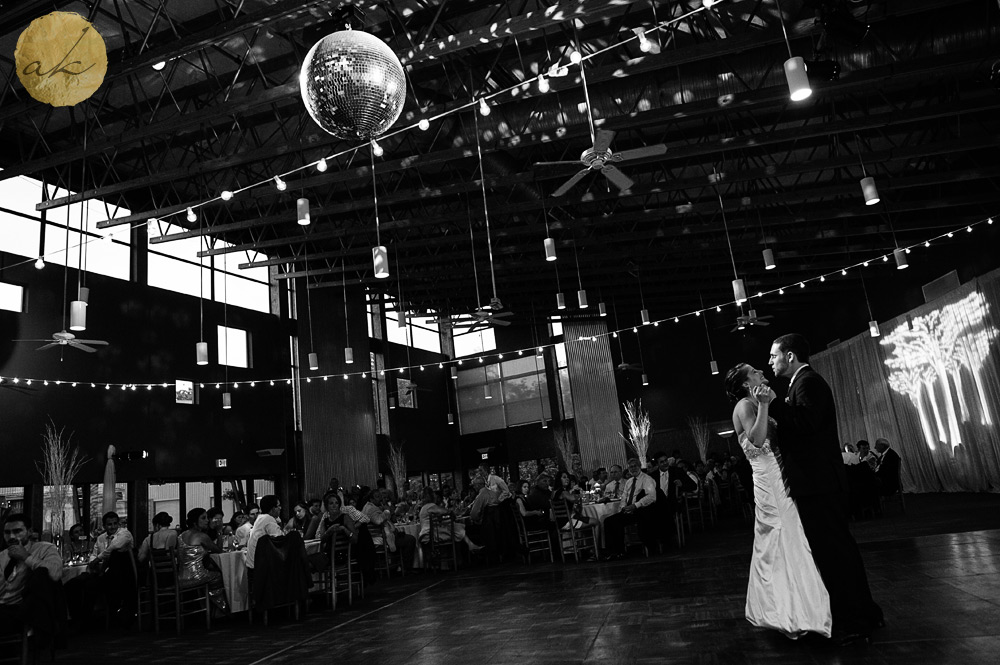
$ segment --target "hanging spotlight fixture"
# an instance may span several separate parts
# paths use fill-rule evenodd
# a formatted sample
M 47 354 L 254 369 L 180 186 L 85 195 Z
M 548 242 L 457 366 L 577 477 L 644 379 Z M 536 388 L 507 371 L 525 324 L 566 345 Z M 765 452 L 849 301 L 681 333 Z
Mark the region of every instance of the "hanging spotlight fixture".
M 319 370 L 318 355 L 314 350 L 314 338 L 313 319 L 311 309 L 311 295 L 308 283 L 308 245 L 304 243 L 305 264 L 304 271 L 306 274 L 304 279 L 307 305 L 307 312 L 310 342 L 310 352 L 308 355 L 308 360 L 309 370 L 314 371 Z M 300 202 L 305 200 L 300 198 Z
M 765 270 L 773 270 L 776 266 L 775 259 L 773 250 L 770 248 L 765 248 L 763 251 L 763 261 L 764 259 Z
M 706 338 L 708 343 L 710 359 L 710 371 L 712 375 L 717 375 L 719 372 L 717 363 L 714 358 L 714 352 L 712 347 L 709 329 L 707 321 L 707 316 L 703 320 L 706 333 Z M 703 296 L 699 295 L 700 298 L 702 309 L 704 309 L 704 301 Z
M 353 354 L 353 350 L 350 344 L 349 331 L 348 303 L 346 289 L 346 257 L 342 264 L 342 283 L 344 310 L 345 336 L 344 340 L 345 344 L 344 355 L 345 364 L 353 364 L 354 360 Z
M 861 281 L 864 295 L 869 316 L 869 320 L 868 324 L 871 337 L 875 338 L 880 336 L 880 331 L 878 323 L 873 316 L 867 291 L 864 276 L 864 271 L 858 271 L 861 277 Z
M 812 93 L 804 59 L 793 55 L 779 0 L 775 0 L 778 10 L 778 15 L 789 56 L 784 65 L 784 70 L 790 94 L 790 99 L 797 102 L 807 99 Z
M 579 308 L 582 309 L 587 309 L 589 305 L 586 291 L 583 287 L 581 274 L 579 265 L 576 241 L 574 240 L 573 246 L 574 248 L 574 257 L 578 279 L 578 284 L 579 288 L 577 293 Z
M 748 299 L 747 296 L 744 281 L 738 275 L 735 260 L 728 228 L 728 223 L 723 200 L 720 191 L 716 187 L 716 192 L 722 217 L 734 275 L 732 282 L 732 286 L 735 300 L 737 305 L 740 305 Z
M 372 248 L 374 274 L 376 278 L 382 279 L 390 277 L 386 246 L 381 244 L 378 211 L 378 206 L 377 185 L 375 175 L 375 157 L 381 154 L 381 148 L 379 148 L 376 142 L 372 138 L 371 143 L 371 163 L 376 239 L 376 246 Z
M 897 270 L 907 269 L 908 265 L 908 261 L 905 250 L 900 248 L 893 249 L 893 254 L 896 264 Z
M 297 223 L 301 226 L 308 226 L 311 222 L 311 216 L 308 198 L 299 198 L 297 201 Z
M 231 409 L 232 403 L 231 397 L 231 393 L 227 391 L 222 393 L 222 407 L 225 411 Z
M 603 302 L 599 302 L 598 307 L 598 312 L 600 317 L 606 317 L 607 315 L 606 304 Z
M 858 149 L 858 154 L 864 177 L 860 180 L 860 184 L 866 205 L 871 206 L 880 202 L 880 197 L 873 177 L 868 175 L 861 155 L 861 150 L 860 137 L 856 135 L 856 141 Z
M 642 373 L 641 377 L 642 385 L 643 386 L 648 386 L 649 384 L 648 377 L 646 373 Z
M 566 302 L 564 293 L 560 291 L 556 293 L 557 309 L 562 310 L 566 309 Z
M 203 258 L 199 251 L 199 323 L 200 341 L 196 343 L 196 365 L 207 365 L 209 361 L 208 358 L 208 344 L 204 340 L 204 299 L 203 292 L 204 288 L 203 263 Z M 204 235 L 199 235 L 199 245 L 205 241 Z M 189 220 L 192 213 L 189 207 Z M 199 224 L 199 233 L 201 233 L 201 224 Z

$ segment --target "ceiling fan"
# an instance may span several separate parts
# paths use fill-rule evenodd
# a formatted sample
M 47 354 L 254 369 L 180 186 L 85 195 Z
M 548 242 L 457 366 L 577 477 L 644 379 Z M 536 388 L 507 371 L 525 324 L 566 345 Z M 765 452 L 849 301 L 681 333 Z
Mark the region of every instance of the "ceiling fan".
M 767 326 L 771 324 L 766 320 L 774 317 L 771 315 L 758 316 L 755 309 L 750 309 L 747 315 L 741 315 L 737 317 L 737 325 L 730 332 L 734 332 L 745 329 L 751 326 Z
M 613 153 L 609 146 L 616 135 L 614 131 L 595 128 L 584 65 L 581 61 L 580 67 L 592 147 L 585 150 L 578 161 L 537 162 L 534 166 L 560 166 L 581 163 L 584 167 L 553 192 L 552 196 L 559 197 L 564 195 L 591 171 L 599 171 L 622 192 L 629 190 L 635 183 L 614 165 L 622 162 L 665 154 L 667 150 L 666 145 L 660 144 L 632 149 Z
M 623 362 L 616 366 L 617 370 L 622 372 L 631 371 L 643 372 L 643 368 L 640 364 Z
M 62 347 L 69 346 L 90 353 L 97 351 L 93 346 L 105 346 L 109 344 L 107 341 L 99 340 L 79 339 L 72 333 L 64 330 L 53 334 L 51 339 L 17 339 L 11 341 L 18 342 L 45 342 L 47 343 L 35 350 L 43 350 L 57 346 Z

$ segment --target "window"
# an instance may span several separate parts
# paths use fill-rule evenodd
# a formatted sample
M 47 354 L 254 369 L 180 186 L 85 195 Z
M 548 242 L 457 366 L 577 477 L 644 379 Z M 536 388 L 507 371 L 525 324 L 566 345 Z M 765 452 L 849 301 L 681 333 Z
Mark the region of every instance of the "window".
M 458 330 L 453 331 L 453 340 L 456 358 L 496 350 L 495 332 L 491 326 L 474 332 Z M 454 322 L 469 321 L 473 318 L 469 316 L 452 317 Z
M 566 350 L 564 342 L 555 345 L 557 364 L 557 372 L 561 403 L 563 411 L 562 417 L 567 419 L 574 417 L 574 409 L 569 376 L 568 365 Z
M 495 364 L 485 365 L 458 371 L 456 386 L 461 432 L 467 434 L 538 422 L 543 418 L 551 419 L 544 363 L 533 355 Z
M 218 338 L 219 364 L 234 367 L 246 368 L 250 367 L 249 335 L 247 331 L 235 328 L 230 328 L 219 325 L 218 330 Z
M 24 287 L 18 285 L 0 282 L 0 309 L 19 313 L 24 311 Z
M 563 335 L 563 326 L 561 320 L 557 317 L 550 317 L 549 322 L 549 333 L 550 337 L 555 337 Z
M 387 298 L 386 302 L 394 308 L 386 311 L 386 338 L 391 342 L 437 353 L 441 353 L 441 344 L 439 326 L 436 322 L 436 312 L 430 312 L 426 315 L 407 314 L 404 327 L 400 327 L 395 301 Z

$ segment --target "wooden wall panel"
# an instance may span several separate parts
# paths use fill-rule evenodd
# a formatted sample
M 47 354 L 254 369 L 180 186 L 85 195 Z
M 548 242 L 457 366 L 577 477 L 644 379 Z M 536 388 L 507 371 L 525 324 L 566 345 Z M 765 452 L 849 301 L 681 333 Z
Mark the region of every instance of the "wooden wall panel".
M 606 467 L 612 464 L 622 464 L 626 456 L 625 445 L 621 437 L 622 429 L 619 403 L 606 323 L 601 322 L 585 323 L 564 323 L 568 366 L 572 392 L 577 436 L 583 467 L 589 470 L 595 464 Z M 598 335 L 596 342 L 587 341 L 580 343 L 571 340 L 588 337 Z
M 307 311 L 304 294 L 300 288 L 299 303 L 301 363 L 302 450 L 304 478 L 304 493 L 307 497 L 320 496 L 327 488 L 331 476 L 336 476 L 345 487 L 357 484 L 375 487 L 378 471 L 378 462 L 373 398 L 370 380 L 352 376 L 346 381 L 340 376 L 344 373 L 368 371 L 370 367 L 370 348 L 366 322 L 366 311 L 363 292 L 348 288 L 350 340 L 355 361 L 351 366 L 344 363 L 345 333 L 343 299 L 339 289 L 314 289 L 310 295 L 315 338 L 312 347 L 318 354 L 320 369 L 314 373 L 308 370 L 307 355 L 310 349 Z M 307 383 L 306 376 L 332 374 L 338 374 L 326 381 L 314 379 Z

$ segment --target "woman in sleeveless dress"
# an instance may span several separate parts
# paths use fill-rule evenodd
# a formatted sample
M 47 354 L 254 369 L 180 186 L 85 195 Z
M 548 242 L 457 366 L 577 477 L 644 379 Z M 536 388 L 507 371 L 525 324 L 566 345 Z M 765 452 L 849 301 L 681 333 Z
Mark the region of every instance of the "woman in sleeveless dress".
M 229 608 L 221 572 L 206 567 L 206 558 L 209 558 L 209 564 L 214 569 L 214 563 L 209 557 L 210 553 L 221 553 L 222 549 L 205 532 L 209 523 L 207 512 L 202 508 L 195 508 L 187 513 L 187 530 L 180 534 L 177 541 L 177 553 L 180 572 L 177 580 L 182 588 L 208 583 L 210 600 L 218 613 L 228 613 Z
M 771 395 L 762 371 L 742 362 L 727 373 L 726 382 L 727 391 L 736 404 L 733 414 L 733 425 L 741 447 L 751 464 L 756 513 L 753 550 L 746 603 L 746 618 L 755 626 L 777 630 L 794 640 L 808 631 L 829 637 L 832 624 L 829 595 L 816 566 L 794 502 L 788 495 L 780 470 L 780 451 L 771 445 L 774 435 L 775 422 L 767 416 Z

